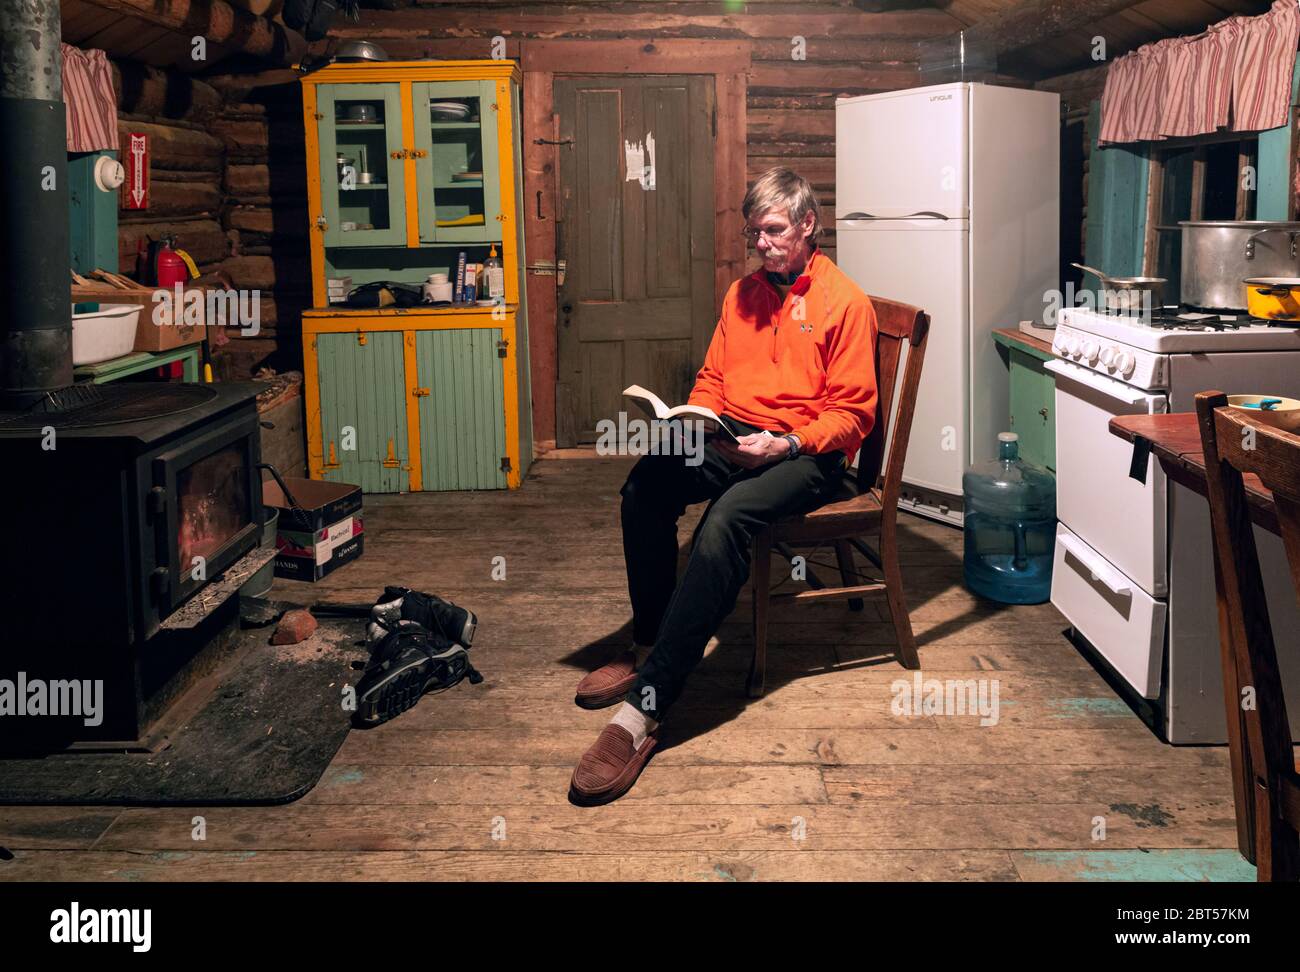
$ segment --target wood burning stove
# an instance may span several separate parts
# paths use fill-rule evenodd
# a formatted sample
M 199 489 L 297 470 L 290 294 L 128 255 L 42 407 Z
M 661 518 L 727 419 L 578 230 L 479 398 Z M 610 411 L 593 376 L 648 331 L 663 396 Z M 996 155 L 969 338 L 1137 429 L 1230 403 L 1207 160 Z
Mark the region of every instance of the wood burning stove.
M 193 663 L 221 622 L 180 631 L 166 630 L 166 620 L 259 543 L 262 518 L 259 429 L 254 384 L 141 384 L 78 386 L 59 396 L 61 408 L 0 413 L 0 465 L 5 471 L 0 493 L 9 521 L 3 546 L 12 596 L 0 623 L 0 677 L 104 679 L 104 723 L 90 731 L 73 722 L 63 727 L 77 738 L 137 739 L 193 676 Z M 22 727 L 41 735 L 42 723 Z M 0 718 L 0 733 L 13 724 Z

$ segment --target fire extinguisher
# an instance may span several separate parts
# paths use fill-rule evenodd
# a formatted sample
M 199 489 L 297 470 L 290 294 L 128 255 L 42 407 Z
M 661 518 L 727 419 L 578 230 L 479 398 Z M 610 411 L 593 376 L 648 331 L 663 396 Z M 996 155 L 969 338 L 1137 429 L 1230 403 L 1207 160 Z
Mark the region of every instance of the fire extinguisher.
M 174 248 L 175 237 L 164 237 L 157 254 L 156 265 L 157 286 L 161 288 L 170 288 L 179 283 L 183 283 L 189 279 L 189 271 L 185 262 Z

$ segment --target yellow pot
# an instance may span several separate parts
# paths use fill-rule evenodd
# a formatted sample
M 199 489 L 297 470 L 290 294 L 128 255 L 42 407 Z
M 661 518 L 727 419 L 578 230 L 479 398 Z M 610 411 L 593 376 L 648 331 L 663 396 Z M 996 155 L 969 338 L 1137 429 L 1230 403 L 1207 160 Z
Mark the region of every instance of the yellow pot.
M 1247 278 L 1243 281 L 1247 288 L 1248 302 L 1248 312 L 1251 316 L 1265 320 L 1300 321 L 1300 278 L 1274 277 Z

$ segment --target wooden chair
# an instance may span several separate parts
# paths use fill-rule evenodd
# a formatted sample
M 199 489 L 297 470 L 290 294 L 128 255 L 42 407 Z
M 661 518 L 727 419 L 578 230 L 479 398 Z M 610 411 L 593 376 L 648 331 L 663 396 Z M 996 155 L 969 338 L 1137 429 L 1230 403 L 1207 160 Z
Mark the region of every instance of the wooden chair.
M 873 296 L 878 326 L 875 360 L 878 397 L 877 420 L 860 451 L 856 474 L 845 474 L 843 495 L 811 512 L 776 522 L 754 537 L 752 563 L 754 650 L 748 682 L 748 693 L 753 699 L 763 695 L 770 605 L 826 599 L 848 599 L 851 610 L 862 611 L 864 594 L 884 594 L 897 635 L 899 660 L 906 669 L 920 668 L 898 562 L 896 520 L 903 468 L 921 374 L 930 319 L 920 308 Z M 794 546 L 829 543 L 835 546 L 843 587 L 827 587 L 809 570 L 806 575 L 813 590 L 771 594 L 771 552 L 773 548 L 792 559 Z M 851 551 L 856 548 L 884 575 L 879 580 L 857 577 Z M 898 402 L 893 401 L 903 341 L 910 345 Z M 889 418 L 896 411 L 887 464 L 884 460 Z M 878 550 L 873 550 L 863 538 L 878 535 Z
M 1215 391 L 1197 394 L 1196 403 L 1206 467 L 1207 491 L 1211 518 L 1229 731 L 1244 734 L 1241 749 L 1243 783 L 1235 794 L 1237 808 L 1253 826 L 1255 861 L 1259 881 L 1300 880 L 1300 774 L 1293 755 L 1292 739 L 1242 473 L 1254 473 L 1272 493 L 1292 579 L 1300 598 L 1300 436 L 1283 432 L 1238 409 L 1228 408 L 1225 394 Z M 1254 706 L 1242 704 L 1244 688 L 1254 689 Z M 1293 652 L 1297 647 L 1293 631 L 1283 639 Z

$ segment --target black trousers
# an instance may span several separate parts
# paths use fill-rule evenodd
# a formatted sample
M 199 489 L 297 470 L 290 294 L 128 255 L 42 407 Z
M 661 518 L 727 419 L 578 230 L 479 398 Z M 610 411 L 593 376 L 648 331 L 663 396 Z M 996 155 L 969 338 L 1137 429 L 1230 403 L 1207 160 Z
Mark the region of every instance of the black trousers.
M 814 509 L 833 497 L 845 467 L 845 455 L 839 451 L 773 462 L 750 470 L 727 461 L 711 443 L 704 445 L 702 462 L 691 467 L 682 455 L 643 455 L 621 489 L 623 542 L 633 614 L 633 632 L 636 643 L 655 646 L 625 700 L 660 722 L 681 692 L 690 673 L 700 661 L 707 643 L 733 609 L 751 568 L 752 539 L 762 527 L 778 519 Z M 677 522 L 688 505 L 711 500 L 694 536 L 685 573 L 677 580 Z M 726 415 L 727 422 L 741 435 L 761 430 Z

